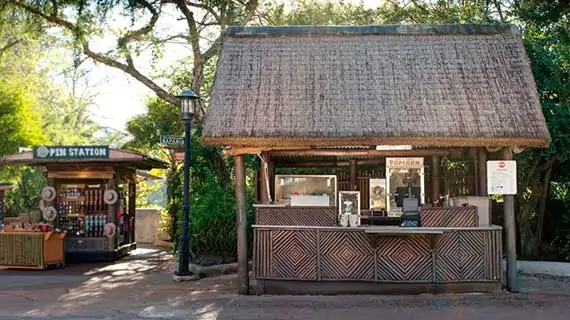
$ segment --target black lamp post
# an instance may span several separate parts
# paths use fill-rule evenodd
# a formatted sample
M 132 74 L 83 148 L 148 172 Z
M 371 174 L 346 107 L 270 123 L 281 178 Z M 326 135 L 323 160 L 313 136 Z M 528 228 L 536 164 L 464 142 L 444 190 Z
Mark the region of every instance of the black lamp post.
M 180 249 L 178 270 L 175 273 L 175 275 L 181 277 L 193 275 L 189 268 L 190 249 L 189 246 L 189 230 L 190 208 L 189 201 L 190 197 L 189 193 L 190 185 L 190 157 L 191 135 L 191 122 L 196 110 L 196 106 L 199 96 L 189 90 L 184 90 L 178 97 L 180 101 L 181 117 L 184 123 L 185 132 L 184 139 L 184 168 L 183 177 L 184 181 L 183 198 L 183 228 L 180 240 Z

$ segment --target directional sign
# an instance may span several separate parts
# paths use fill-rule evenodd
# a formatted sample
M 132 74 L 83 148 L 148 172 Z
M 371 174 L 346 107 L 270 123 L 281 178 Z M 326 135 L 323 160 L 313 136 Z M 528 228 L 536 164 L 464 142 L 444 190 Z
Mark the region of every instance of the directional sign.
M 185 153 L 183 152 L 177 152 L 173 154 L 173 156 L 174 160 L 179 161 L 183 161 L 185 156 Z
M 159 139 L 160 144 L 162 144 L 168 146 L 180 146 L 184 145 L 184 140 L 185 140 L 183 136 L 176 136 L 162 135 L 164 136 L 160 136 L 160 141 Z

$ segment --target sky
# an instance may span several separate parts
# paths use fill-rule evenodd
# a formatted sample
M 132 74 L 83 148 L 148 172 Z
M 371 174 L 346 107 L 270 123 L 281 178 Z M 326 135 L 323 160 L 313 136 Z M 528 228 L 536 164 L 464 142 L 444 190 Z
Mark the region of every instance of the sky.
M 95 97 L 94 102 L 90 109 L 93 119 L 103 126 L 112 128 L 117 130 L 124 131 L 126 122 L 133 117 L 145 112 L 145 100 L 149 97 L 153 97 L 154 93 L 132 77 L 117 69 L 102 65 L 95 64 L 89 66 L 91 70 L 88 77 L 88 81 L 90 85 L 90 90 Z M 190 54 L 189 48 L 175 42 L 164 50 L 164 57 L 160 61 L 159 68 L 167 68 L 174 62 Z M 158 27 L 165 32 L 175 30 L 186 30 L 183 21 L 177 21 L 178 14 L 173 12 L 162 12 L 166 14 L 163 20 L 159 20 Z M 135 62 L 138 69 L 147 75 L 151 72 L 150 66 L 151 57 L 148 51 L 143 53 Z M 93 49 L 102 51 L 115 45 L 116 36 L 110 35 L 93 43 Z M 382 1 L 378 0 L 343 0 L 349 3 L 358 3 L 363 2 L 366 7 L 375 7 Z M 122 19 L 116 19 L 110 23 L 115 28 L 119 26 L 128 26 L 129 21 Z M 293 0 L 283 0 L 289 3 Z

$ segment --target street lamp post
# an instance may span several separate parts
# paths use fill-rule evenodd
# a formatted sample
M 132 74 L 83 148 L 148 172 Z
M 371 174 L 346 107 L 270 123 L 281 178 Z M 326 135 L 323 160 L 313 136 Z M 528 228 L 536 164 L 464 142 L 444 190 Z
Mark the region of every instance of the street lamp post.
M 183 177 L 184 181 L 183 198 L 183 228 L 179 247 L 180 249 L 178 269 L 175 273 L 176 276 L 181 277 L 193 276 L 192 272 L 189 269 L 190 250 L 189 245 L 189 233 L 190 205 L 189 203 L 190 197 L 189 193 L 190 189 L 190 157 L 191 135 L 191 122 L 196 110 L 196 106 L 199 96 L 189 90 L 184 90 L 178 97 L 180 101 L 181 118 L 184 123 L 185 132 L 184 139 L 184 160 Z

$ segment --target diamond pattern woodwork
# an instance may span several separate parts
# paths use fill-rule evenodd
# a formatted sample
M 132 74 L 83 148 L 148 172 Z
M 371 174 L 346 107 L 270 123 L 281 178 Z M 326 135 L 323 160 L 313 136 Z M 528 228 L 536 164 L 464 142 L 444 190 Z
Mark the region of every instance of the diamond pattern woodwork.
M 432 281 L 432 260 L 430 250 L 430 241 L 429 236 L 418 235 L 412 236 L 386 236 L 377 238 L 377 254 L 376 273 L 378 281 Z
M 313 231 L 308 231 L 290 230 L 288 231 L 271 231 L 272 241 L 272 253 L 273 251 L 271 270 L 271 274 L 273 278 L 290 279 L 306 279 L 317 280 L 317 232 Z
M 479 222 L 478 220 L 477 207 L 470 206 L 466 207 L 447 207 L 425 208 L 421 208 L 421 221 L 422 227 L 477 227 Z
M 254 234 L 254 261 L 253 268 L 254 274 L 257 279 L 261 279 L 270 277 L 271 265 L 271 243 L 272 245 L 271 236 L 271 231 L 267 230 L 257 230 Z
M 387 282 L 419 282 L 490 281 L 499 281 L 501 276 L 501 230 L 464 230 L 435 235 L 418 235 L 378 236 L 375 243 L 361 230 L 339 230 L 335 228 L 317 229 L 302 229 L 290 227 L 270 228 L 256 227 L 254 233 L 254 276 L 259 279 L 306 280 L 321 280 L 325 281 L 348 280 Z
M 258 207 L 256 210 L 256 214 L 255 218 L 256 224 L 261 225 L 304 226 L 336 226 L 338 212 L 336 211 L 336 207 L 285 207 Z
M 461 232 L 451 232 L 443 234 L 436 238 L 435 244 L 435 248 L 437 259 L 435 276 L 437 281 L 460 280 L 484 280 L 486 264 L 491 262 L 486 260 L 485 236 L 484 232 L 478 231 L 463 231 Z
M 370 242 L 365 234 L 361 232 L 331 231 L 322 231 L 319 236 L 320 260 L 320 275 L 322 280 L 374 280 L 374 250 L 370 247 Z

